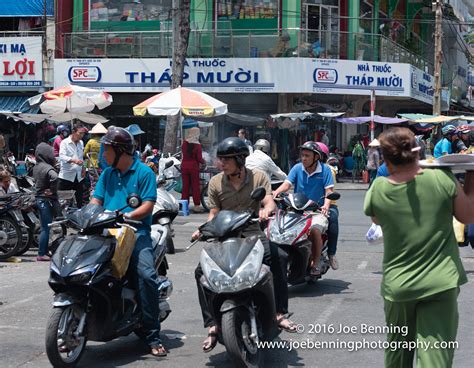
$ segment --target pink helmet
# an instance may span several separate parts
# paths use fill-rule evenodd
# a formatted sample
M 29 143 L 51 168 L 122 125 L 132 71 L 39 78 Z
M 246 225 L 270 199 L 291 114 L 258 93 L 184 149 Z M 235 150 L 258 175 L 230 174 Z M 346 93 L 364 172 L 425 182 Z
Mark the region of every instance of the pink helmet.
M 319 146 L 325 155 L 327 160 L 327 156 L 328 158 L 330 153 L 329 149 L 326 144 L 325 144 L 321 142 L 316 142 Z

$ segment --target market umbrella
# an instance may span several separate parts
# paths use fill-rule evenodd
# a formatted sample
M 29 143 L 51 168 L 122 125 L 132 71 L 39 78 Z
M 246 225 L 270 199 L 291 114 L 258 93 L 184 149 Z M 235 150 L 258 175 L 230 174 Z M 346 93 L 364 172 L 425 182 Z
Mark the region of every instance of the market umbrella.
M 85 113 L 90 112 L 95 108 L 102 109 L 108 106 L 112 103 L 112 96 L 106 92 L 94 89 L 73 85 L 70 85 L 52 90 L 34 96 L 27 100 L 30 106 L 34 106 L 38 105 L 43 113 L 50 114 L 56 114 L 68 112 L 73 113 Z M 73 119 L 71 116 L 69 120 Z
M 180 114 L 193 117 L 209 117 L 227 114 L 227 104 L 220 101 L 202 92 L 197 91 L 187 88 L 179 87 L 174 89 L 161 93 L 150 98 L 133 107 L 134 116 L 144 116 L 147 112 L 151 115 L 162 116 L 168 116 Z

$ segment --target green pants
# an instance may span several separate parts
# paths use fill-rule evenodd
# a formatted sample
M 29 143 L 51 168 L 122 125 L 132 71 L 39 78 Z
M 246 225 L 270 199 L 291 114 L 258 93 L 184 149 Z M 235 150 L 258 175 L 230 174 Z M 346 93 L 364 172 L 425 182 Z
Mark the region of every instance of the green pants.
M 451 368 L 454 355 L 454 347 L 458 325 L 458 312 L 457 299 L 459 292 L 459 288 L 454 288 L 419 300 L 404 302 L 395 302 L 384 300 L 384 307 L 387 326 L 397 326 L 406 328 L 399 331 L 391 331 L 387 335 L 387 340 L 390 344 L 391 348 L 385 350 L 384 364 L 385 368 L 408 368 L 413 367 L 414 356 L 416 350 L 417 363 L 416 368 Z M 397 342 L 403 346 L 411 342 L 413 348 L 415 343 L 417 349 L 393 348 Z M 447 343 L 452 345 L 446 347 Z

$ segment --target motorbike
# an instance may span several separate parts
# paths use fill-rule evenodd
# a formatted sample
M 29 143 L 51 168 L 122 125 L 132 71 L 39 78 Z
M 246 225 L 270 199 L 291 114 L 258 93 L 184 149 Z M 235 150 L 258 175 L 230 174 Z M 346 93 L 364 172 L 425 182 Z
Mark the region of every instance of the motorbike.
M 7 259 L 13 256 L 17 255 L 23 244 L 23 231 L 22 229 L 26 227 L 20 208 L 22 204 L 22 193 L 19 192 L 0 197 L 0 259 Z
M 36 159 L 34 154 L 34 150 L 30 150 L 26 155 L 25 160 L 25 164 L 27 175 L 31 176 L 32 174 L 33 167 L 36 165 Z
M 200 227 L 201 237 L 196 241 L 208 241 L 201 252 L 200 263 L 203 271 L 203 275 L 200 281 L 205 288 L 211 312 L 218 328 L 218 341 L 224 345 L 228 354 L 240 365 L 251 367 L 257 367 L 261 365 L 263 352 L 259 347 L 260 342 L 273 340 L 280 333 L 275 316 L 276 310 L 274 299 L 273 278 L 269 267 L 262 263 L 264 252 L 264 247 L 257 236 L 242 238 L 239 233 L 250 224 L 258 221 L 251 212 L 238 212 L 222 210 L 214 218 Z M 257 188 L 252 193 L 252 199 L 261 200 L 265 195 L 265 189 Z
M 127 219 L 120 213 L 125 207 L 117 211 L 107 211 L 103 207 L 93 204 L 89 204 L 81 209 L 67 215 L 67 219 L 50 224 L 54 226 L 65 222 L 78 233 L 68 237 L 62 242 L 52 258 L 50 265 L 49 285 L 54 292 L 53 309 L 49 318 L 46 331 L 46 350 L 49 361 L 55 367 L 75 367 L 84 352 L 87 341 L 108 341 L 135 332 L 139 337 L 143 334 L 140 311 L 137 307 L 136 292 L 127 276 L 117 280 L 112 274 L 111 262 L 116 246 L 116 240 L 114 236 L 109 235 L 108 229 L 126 226 L 132 227 L 142 222 Z M 172 292 L 172 282 L 166 276 L 166 269 L 161 265 L 166 264 L 166 252 L 164 240 L 168 229 L 160 225 L 152 225 L 151 234 L 155 257 L 155 269 L 159 276 L 159 291 L 160 321 L 164 321 L 171 312 L 168 300 Z M 132 208 L 139 208 L 142 199 L 135 195 L 130 195 L 126 203 Z
M 9 151 L 4 154 L 4 159 L 3 159 L 5 166 L 9 172 L 13 175 L 16 175 L 17 165 L 16 159 L 14 153 L 10 151 Z
M 274 217 L 269 219 L 266 231 L 267 238 L 288 253 L 288 284 L 295 285 L 307 282 L 309 283 L 314 282 L 317 278 L 310 276 L 312 242 L 309 238 L 309 231 L 311 227 L 313 212 L 320 210 L 317 203 L 307 198 L 303 193 L 289 194 L 282 193 L 277 200 L 279 205 Z M 327 250 L 327 233 L 322 233 L 323 249 L 318 267 L 322 276 L 329 270 L 330 266 Z M 327 198 L 331 200 L 336 200 L 340 198 L 340 193 L 333 192 L 322 198 Z

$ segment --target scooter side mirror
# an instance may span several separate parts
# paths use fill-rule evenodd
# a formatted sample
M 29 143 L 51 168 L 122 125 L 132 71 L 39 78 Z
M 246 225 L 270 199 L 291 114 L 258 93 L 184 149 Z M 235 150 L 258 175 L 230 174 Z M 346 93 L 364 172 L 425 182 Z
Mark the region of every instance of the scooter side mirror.
M 164 184 L 166 181 L 166 176 L 164 175 L 159 175 L 157 182 L 160 185 Z
M 173 166 L 174 164 L 175 163 L 171 160 L 169 161 L 167 161 L 164 167 L 164 169 L 167 169 Z
M 265 198 L 266 194 L 266 191 L 264 187 L 257 187 L 252 191 L 250 196 L 253 200 L 257 201 L 261 201 Z
M 342 196 L 340 194 L 336 192 L 333 192 L 326 195 L 326 198 L 332 201 L 337 200 Z
M 142 204 L 142 200 L 139 196 L 138 194 L 133 194 L 133 193 L 128 196 L 127 201 L 128 206 L 134 209 L 138 208 Z

